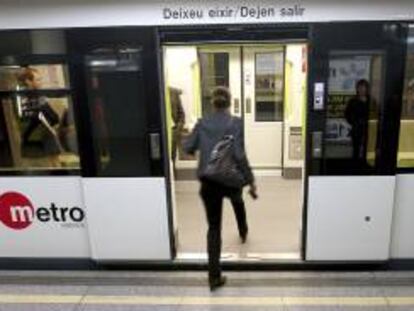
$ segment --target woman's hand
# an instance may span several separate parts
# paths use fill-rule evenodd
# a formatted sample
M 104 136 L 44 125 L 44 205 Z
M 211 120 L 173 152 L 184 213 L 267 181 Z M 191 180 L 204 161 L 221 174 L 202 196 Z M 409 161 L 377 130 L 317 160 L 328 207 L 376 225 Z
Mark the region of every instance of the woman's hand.
M 257 187 L 255 183 L 254 182 L 249 185 L 249 193 L 251 197 L 255 200 L 258 198 L 257 191 Z

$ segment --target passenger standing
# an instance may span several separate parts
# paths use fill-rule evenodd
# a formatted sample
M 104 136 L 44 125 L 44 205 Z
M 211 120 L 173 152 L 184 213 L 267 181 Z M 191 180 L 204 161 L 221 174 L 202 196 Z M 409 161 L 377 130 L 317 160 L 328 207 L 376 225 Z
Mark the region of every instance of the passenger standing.
M 254 177 L 245 152 L 244 145 L 243 124 L 241 119 L 230 115 L 229 109 L 231 101 L 231 96 L 227 88 L 223 87 L 218 87 L 213 91 L 212 102 L 214 109 L 213 113 L 199 120 L 189 138 L 184 145 L 184 150 L 188 153 L 193 154 L 198 150 L 200 151 L 198 167 L 198 176 L 201 182 L 200 195 L 204 204 L 208 223 L 207 243 L 208 255 L 209 279 L 210 290 L 213 290 L 225 284 L 226 279 L 221 273 L 220 261 L 221 247 L 221 231 L 223 199 L 226 197 L 231 199 L 236 216 L 240 236 L 243 242 L 247 239 L 247 223 L 244 202 L 242 198 L 242 187 L 235 187 L 225 186 L 219 183 L 207 179 L 202 175 L 208 164 L 212 151 L 220 140 L 226 135 L 230 135 L 234 138 L 233 153 L 239 169 L 246 183 L 250 185 L 250 194 L 256 199 L 256 186 L 254 182 Z
M 181 145 L 182 134 L 185 124 L 185 113 L 184 109 L 182 105 L 181 96 L 182 92 L 180 89 L 169 87 L 171 108 L 171 114 L 173 123 L 172 132 L 172 155 L 173 169 L 176 176 L 176 161 L 179 154 L 179 148 Z

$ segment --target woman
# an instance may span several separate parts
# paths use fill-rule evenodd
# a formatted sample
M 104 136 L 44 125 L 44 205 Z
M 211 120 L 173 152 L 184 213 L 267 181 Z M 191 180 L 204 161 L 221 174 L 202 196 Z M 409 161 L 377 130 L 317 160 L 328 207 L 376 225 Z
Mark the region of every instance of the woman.
M 213 290 L 225 284 L 226 279 L 221 274 L 220 262 L 221 244 L 221 233 L 222 211 L 223 199 L 226 197 L 232 201 L 238 224 L 240 236 L 243 242 L 247 239 L 247 227 L 244 203 L 242 197 L 242 189 L 224 186 L 206 179 L 202 177 L 209 160 L 211 152 L 217 143 L 221 140 L 224 135 L 232 135 L 234 138 L 234 155 L 246 183 L 250 185 L 250 194 L 256 199 L 256 188 L 253 174 L 248 162 L 244 148 L 243 133 L 243 124 L 241 119 L 236 117 L 232 117 L 229 110 L 231 100 L 231 96 L 227 88 L 223 87 L 218 87 L 213 91 L 212 102 L 214 109 L 213 114 L 206 116 L 198 122 L 186 143 L 184 149 L 187 153 L 194 154 L 198 149 L 200 153 L 198 167 L 198 176 L 201 182 L 201 186 L 200 195 L 205 207 L 208 224 L 207 244 L 208 252 L 209 280 L 210 289 Z

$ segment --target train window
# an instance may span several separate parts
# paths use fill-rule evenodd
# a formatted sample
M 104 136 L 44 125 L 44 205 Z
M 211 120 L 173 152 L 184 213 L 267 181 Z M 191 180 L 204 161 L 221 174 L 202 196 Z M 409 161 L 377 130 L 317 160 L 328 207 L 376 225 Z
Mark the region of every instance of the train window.
M 405 75 L 402 111 L 400 123 L 400 132 L 398 152 L 398 162 L 397 164 L 399 168 L 414 168 L 414 90 L 414 28 L 410 28 L 408 39 Z
M 0 68 L 0 145 L 1 152 L 0 161 L 0 171 L 26 171 L 66 169 L 79 169 L 79 161 L 77 139 L 73 109 L 68 83 L 66 66 L 62 64 L 46 65 L 4 66 Z
M 383 67 L 383 58 L 381 53 L 361 53 L 356 51 L 351 53 L 334 53 L 330 56 L 329 67 L 327 114 L 325 141 L 325 158 L 346 162 L 349 169 L 356 169 L 362 173 L 365 169 L 373 168 L 375 164 L 379 108 L 382 99 Z
M 257 53 L 255 56 L 255 120 L 260 122 L 273 121 L 283 121 L 283 101 L 284 59 L 282 52 L 272 53 Z

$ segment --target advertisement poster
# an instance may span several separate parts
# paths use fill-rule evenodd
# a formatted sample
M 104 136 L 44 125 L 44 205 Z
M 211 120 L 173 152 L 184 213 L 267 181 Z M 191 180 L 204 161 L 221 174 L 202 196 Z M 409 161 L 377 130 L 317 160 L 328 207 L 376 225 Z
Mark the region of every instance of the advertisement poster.
M 355 94 L 355 86 L 358 80 L 363 79 L 370 80 L 370 67 L 371 59 L 368 55 L 364 57 L 359 57 L 339 58 L 330 60 L 329 65 L 330 74 L 329 77 L 329 94 L 351 95 Z

